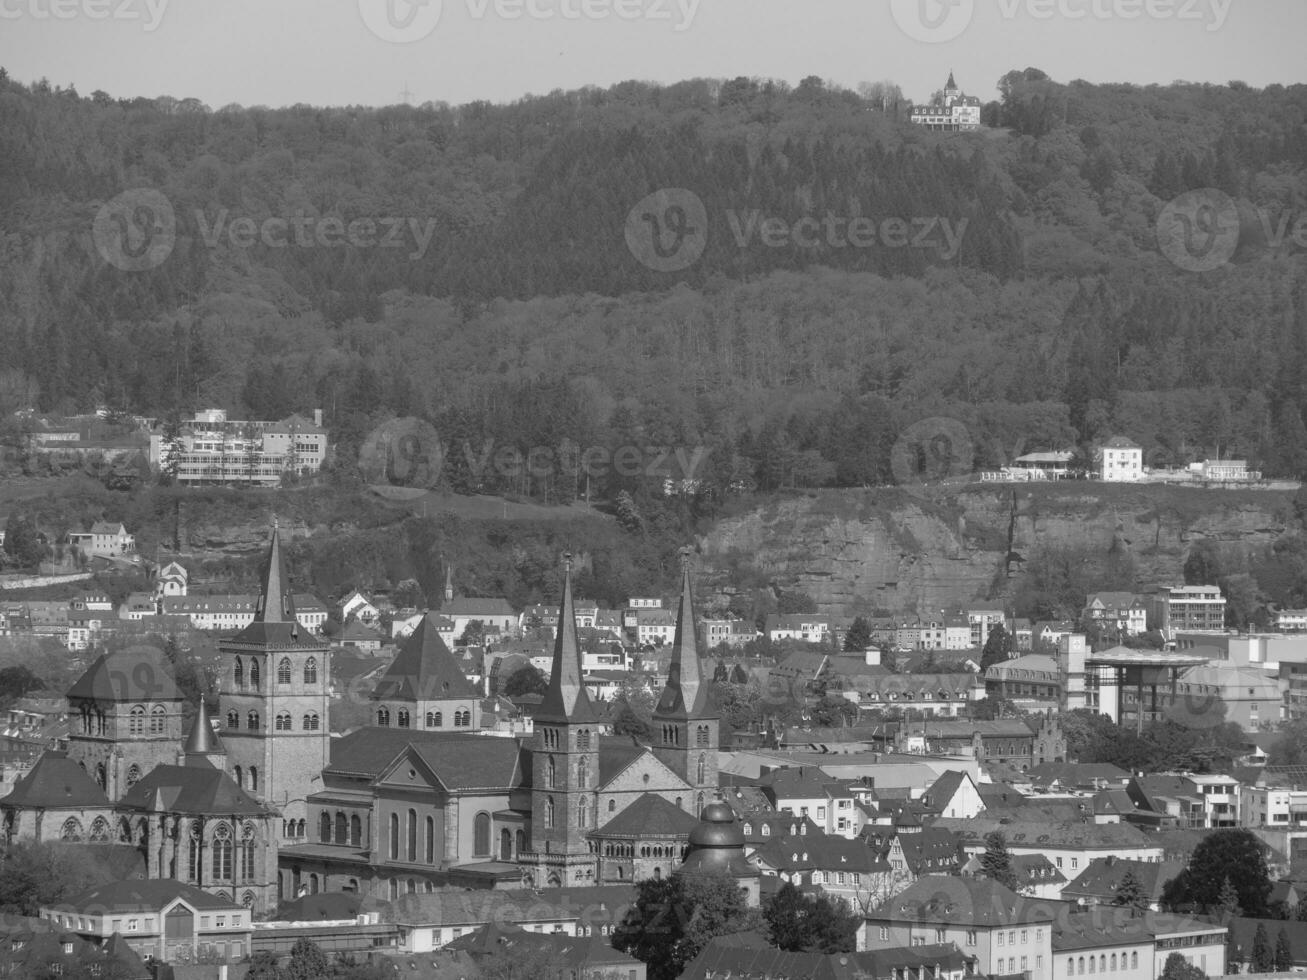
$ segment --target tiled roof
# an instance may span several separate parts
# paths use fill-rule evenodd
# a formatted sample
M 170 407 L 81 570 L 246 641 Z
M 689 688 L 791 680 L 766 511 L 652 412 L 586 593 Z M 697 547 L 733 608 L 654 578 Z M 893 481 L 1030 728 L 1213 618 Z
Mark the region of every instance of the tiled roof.
M 1112 856 L 1092 859 L 1079 876 L 1062 891 L 1065 899 L 1096 898 L 1101 902 L 1110 904 L 1126 872 L 1131 872 L 1139 882 L 1145 895 L 1154 903 L 1160 899 L 1164 885 L 1187 867 L 1187 862 L 1175 860 L 1156 862 L 1124 859 Z
M 72 912 L 94 911 L 98 914 L 138 912 L 157 912 L 178 897 L 197 909 L 238 911 L 241 907 L 228 900 L 217 897 L 193 885 L 172 879 L 147 879 L 122 882 L 109 882 L 82 893 L 61 906 Z
M 69 699 L 89 699 L 110 702 L 181 701 L 183 697 L 175 682 L 172 668 L 162 650 L 151 646 L 135 644 L 113 653 L 100 656 L 70 688 L 67 695 Z
M 890 901 L 887 907 L 867 915 L 868 921 L 943 923 L 983 926 L 1053 922 L 1055 915 L 1047 902 L 1035 902 L 1019 896 L 1004 886 L 986 878 L 962 877 L 950 875 L 927 875 L 920 878 Z
M 446 617 L 461 616 L 494 616 L 498 617 L 507 616 L 517 617 L 517 614 L 505 598 L 485 598 L 457 597 L 444 602 L 439 611 L 441 615 Z
M 688 965 L 679 980 L 706 980 L 710 977 L 745 977 L 757 980 L 777 980 L 801 977 L 810 980 L 854 980 L 858 978 L 895 976 L 902 970 L 906 976 L 933 975 L 936 967 L 948 972 L 962 972 L 968 959 L 952 944 L 828 954 L 788 952 L 765 945 L 743 944 L 731 936 L 713 938 Z
M 576 888 L 467 890 L 460 888 L 443 888 L 430 893 L 414 893 L 402 895 L 383 911 L 383 919 L 403 925 L 441 924 L 448 925 L 483 925 L 488 922 L 511 923 L 557 919 L 599 924 L 620 922 L 625 911 L 635 900 L 636 890 L 633 885 L 601 885 Z
M 1099 763 L 1045 762 L 1030 768 L 1028 775 L 1031 780 L 1038 785 L 1048 785 L 1055 781 L 1065 786 L 1083 786 L 1092 785 L 1099 781 L 1104 781 L 1123 786 L 1129 779 L 1130 773 L 1113 764 Z
M 603 787 L 649 750 L 629 736 L 601 736 L 599 740 L 599 785 Z
M 882 872 L 890 869 L 876 851 L 861 840 L 851 840 L 838 836 L 819 834 L 774 838 L 757 848 L 754 857 L 779 870 L 793 871 L 806 870 L 828 870 L 858 872 Z
M 1057 822 L 1025 820 L 1002 823 L 982 815 L 973 819 L 939 818 L 933 825 L 938 828 L 955 831 L 967 845 L 984 839 L 985 834 L 996 831 L 1003 833 L 1009 848 L 1039 846 L 1073 848 L 1136 848 L 1156 846 L 1143 831 L 1127 823 L 1107 824 L 1095 824 L 1072 820 Z
M 120 803 L 120 807 L 152 812 L 162 805 L 165 811 L 191 815 L 236 816 L 261 816 L 271 811 L 250 796 L 226 773 L 215 768 L 205 759 L 199 758 L 187 766 L 160 765 L 153 768 L 129 790 Z
M 332 741 L 329 770 L 376 777 L 384 770 L 411 744 L 422 759 L 449 789 L 492 786 L 507 787 L 522 785 L 531 768 L 521 762 L 523 748 L 516 739 L 461 733 L 375 727 L 364 727 Z
M 645 793 L 610 820 L 597 831 L 598 836 L 645 837 L 656 837 L 661 838 L 685 836 L 699 823 L 697 818 L 664 798 L 650 793 Z
M 400 642 L 398 652 L 371 695 L 373 699 L 396 699 L 410 701 L 471 698 L 478 696 L 463 670 L 439 634 L 437 626 L 429 615 L 424 616 L 416 628 Z
M 0 799 L 0 805 L 52 809 L 109 807 L 110 803 L 104 791 L 82 768 L 63 753 L 46 751 L 28 773 L 19 779 L 9 794 Z

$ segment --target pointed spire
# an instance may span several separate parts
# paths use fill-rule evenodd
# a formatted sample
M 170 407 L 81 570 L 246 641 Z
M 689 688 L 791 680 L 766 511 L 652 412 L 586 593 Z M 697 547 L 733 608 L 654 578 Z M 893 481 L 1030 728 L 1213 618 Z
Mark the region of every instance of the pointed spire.
M 453 597 L 452 568 L 452 564 L 446 563 L 446 573 L 444 589 L 444 597 L 446 602 L 452 601 Z
M 682 584 L 667 683 L 655 709 L 653 716 L 663 718 L 711 717 L 708 695 L 708 685 L 704 682 L 697 640 L 690 571 L 691 548 L 681 548 Z
M 956 90 L 957 86 L 954 77 L 953 71 L 951 69 L 946 86 L 946 90 Z
M 535 715 L 535 719 L 556 722 L 593 721 L 595 715 L 583 682 L 583 666 L 581 650 L 577 635 L 571 583 L 572 555 L 567 552 L 564 556 L 564 583 L 550 682 L 541 704 Z
M 206 699 L 201 695 L 197 712 L 182 750 L 186 756 L 204 756 L 223 752 L 224 750 L 220 740 L 213 729 Z
M 291 638 L 298 638 L 299 625 L 285 567 L 277 519 L 274 517 L 268 557 L 263 574 L 261 590 L 253 619 L 255 623 L 285 623 L 291 625 Z

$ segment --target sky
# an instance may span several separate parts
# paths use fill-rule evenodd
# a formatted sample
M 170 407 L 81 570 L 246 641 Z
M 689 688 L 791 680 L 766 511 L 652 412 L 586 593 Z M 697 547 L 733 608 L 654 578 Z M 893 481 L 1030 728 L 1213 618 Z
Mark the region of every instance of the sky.
M 811 74 L 852 89 L 862 82 L 893 81 L 914 101 L 926 101 L 952 70 L 962 91 L 990 101 L 998 79 L 1012 68 L 1038 67 L 1058 81 L 1153 83 L 1242 81 L 1254 86 L 1307 82 L 1307 64 L 1299 50 L 1307 37 L 1307 0 L 417 0 L 26 0 L 0 0 L 0 65 L 16 80 L 75 87 L 82 96 L 101 89 L 116 97 L 194 97 L 215 109 L 228 105 L 388 105 L 404 102 L 508 102 L 523 96 L 631 80 L 668 83 L 691 78 L 764 77 L 795 83 Z

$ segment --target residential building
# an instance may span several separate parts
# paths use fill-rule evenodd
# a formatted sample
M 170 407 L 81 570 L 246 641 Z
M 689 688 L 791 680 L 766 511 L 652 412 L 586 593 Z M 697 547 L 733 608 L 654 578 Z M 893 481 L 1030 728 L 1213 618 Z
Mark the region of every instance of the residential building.
M 1241 780 L 1239 794 L 1240 825 L 1252 828 L 1276 827 L 1307 831 L 1307 768 L 1296 767 L 1262 767 L 1254 776 Z
M 1137 482 L 1143 479 L 1143 449 L 1127 437 L 1117 436 L 1106 441 L 1096 449 L 1094 456 L 1096 472 L 1099 479 L 1106 482 Z
M 1002 762 L 1024 770 L 1043 762 L 1064 760 L 1066 752 L 1065 740 L 1055 714 L 1050 713 L 1033 719 L 1007 719 L 990 721 L 932 720 L 902 724 L 895 738 L 895 750 L 911 754 L 934 754 L 971 756 L 979 761 Z
M 675 617 L 671 610 L 659 608 L 641 608 L 636 610 L 636 642 L 642 647 L 648 645 L 660 646 L 672 643 L 675 627 Z
M 1140 810 L 1155 814 L 1158 825 L 1195 829 L 1225 828 L 1240 826 L 1239 812 L 1241 785 L 1235 777 L 1219 774 L 1179 774 L 1155 773 L 1133 776 L 1125 791 Z
M 117 933 L 137 954 L 163 962 L 191 962 L 202 956 L 238 962 L 249 953 L 252 930 L 252 911 L 182 881 L 163 880 L 113 882 L 91 889 L 58 906 L 40 909 L 41 917 L 88 940 L 103 944 Z
M 327 432 L 322 426 L 320 410 L 315 411 L 313 422 L 294 414 L 281 421 L 228 421 L 225 410 L 211 409 L 199 413 L 170 433 L 161 428 L 150 433 L 149 464 L 157 471 L 172 471 L 176 481 L 183 484 L 238 484 L 277 486 L 285 475 L 309 475 L 318 471 L 327 456 Z
M 894 707 L 931 716 L 957 717 L 985 693 L 978 675 L 967 673 L 944 674 L 918 673 L 892 674 L 887 672 L 865 673 L 844 673 L 837 659 L 833 660 L 827 688 L 837 691 L 864 710 L 883 710 Z
M 1093 622 L 1101 628 L 1114 634 L 1116 639 L 1141 634 L 1148 630 L 1147 619 L 1148 604 L 1143 598 L 1128 592 L 1099 592 L 1090 594 L 1087 598 L 1083 616 L 1086 623 Z
M 1082 906 L 1112 906 L 1122 881 L 1128 873 L 1138 882 L 1151 910 L 1158 911 L 1161 906 L 1162 893 L 1167 883 L 1187 867 L 1187 861 L 1163 860 L 1159 861 L 1127 859 L 1112 854 L 1092 859 L 1076 878 L 1062 889 L 1061 899 Z
M 342 599 L 338 606 L 342 622 L 348 622 L 351 618 L 368 625 L 375 623 L 380 618 L 380 611 L 378 607 L 370 598 L 360 591 L 355 589 Z
M 970 641 L 970 646 L 974 648 L 983 648 L 988 639 L 990 633 L 995 626 L 1002 625 L 1007 629 L 1007 619 L 1006 614 L 1003 610 L 989 609 L 970 609 L 965 613 L 971 630 Z
M 817 888 L 848 903 L 851 909 L 862 911 L 878 903 L 892 877 L 891 867 L 881 855 L 860 841 L 820 833 L 796 837 L 775 837 L 754 849 L 749 859 L 764 877 L 773 876 L 802 888 Z
M 536 962 L 556 964 L 557 973 L 552 977 L 540 970 L 535 974 L 545 980 L 646 980 L 646 964 L 613 947 L 611 939 L 598 931 L 569 937 L 566 933 L 538 933 L 495 921 L 450 942 L 443 948 L 447 954 L 466 953 L 475 964 L 490 956 L 511 952 Z
M 1062 698 L 1062 675 L 1058 664 L 1053 658 L 1039 654 L 1031 654 L 991 665 L 985 672 L 984 679 L 986 697 L 1014 702 L 1025 710 L 1040 711 L 1059 708 Z
M 1168 636 L 1179 630 L 1214 631 L 1224 631 L 1226 601 L 1218 587 L 1213 585 L 1194 585 L 1190 586 L 1174 586 L 1160 590 L 1149 597 L 1148 627 L 1164 630 Z
M 890 949 L 952 944 L 965 955 L 977 958 L 979 973 L 994 976 L 1024 975 L 1029 980 L 1053 980 L 1052 935 L 1055 916 L 1050 903 L 1026 898 L 987 878 L 933 875 L 918 879 L 881 908 L 868 911 L 859 932 L 858 949 Z
M 89 531 L 68 533 L 68 543 L 79 550 L 84 557 L 99 556 L 111 557 L 124 555 L 135 551 L 135 537 L 128 532 L 123 524 L 101 521 L 93 524 Z
M 979 97 L 964 95 L 956 84 L 951 71 L 942 95 L 927 105 L 913 105 L 910 116 L 912 123 L 931 130 L 953 132 L 962 132 L 979 130 L 981 122 L 981 103 Z
M 218 594 L 214 595 L 186 595 L 165 597 L 159 600 L 159 613 L 163 616 L 188 616 L 194 629 L 209 631 L 234 631 L 246 628 L 254 622 L 259 599 L 255 594 Z M 302 626 L 313 632 L 319 632 L 327 619 L 327 610 L 324 604 L 315 597 L 306 593 L 299 593 L 294 596 L 297 617 Z
M 678 980 L 724 980 L 735 977 L 757 980 L 789 980 L 800 977 L 816 980 L 858 980 L 862 978 L 936 980 L 971 980 L 982 975 L 975 958 L 963 953 L 953 944 L 937 944 L 830 954 L 785 952 L 772 946 L 758 934 L 735 934 L 712 939 L 686 967 Z
M 1142 860 L 1162 860 L 1163 849 L 1138 828 L 1127 824 L 1101 824 L 1087 823 L 1080 819 L 1050 820 L 1034 815 L 1028 819 L 993 819 L 983 814 L 974 818 L 938 818 L 933 825 L 936 829 L 951 831 L 958 835 L 963 849 L 972 857 L 984 852 L 986 834 L 996 831 L 1004 833 L 1009 853 L 1015 855 L 1043 854 L 1071 881 L 1076 880 L 1095 858 L 1111 855 Z

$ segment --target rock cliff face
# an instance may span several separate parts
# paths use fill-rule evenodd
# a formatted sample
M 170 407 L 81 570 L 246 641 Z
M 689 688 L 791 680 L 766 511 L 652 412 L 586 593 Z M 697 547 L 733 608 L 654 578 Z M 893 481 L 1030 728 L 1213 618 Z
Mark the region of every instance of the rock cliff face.
M 1011 597 L 1023 562 L 1043 548 L 1127 549 L 1133 557 L 1141 588 L 1183 581 L 1183 565 L 1194 541 L 1209 537 L 1250 549 L 1263 547 L 1297 525 L 1290 493 L 1270 491 L 1224 491 L 1155 486 L 1141 487 L 1076 482 L 1042 486 L 975 487 L 956 492 L 910 494 L 896 489 L 829 491 L 779 499 L 749 513 L 721 520 L 700 544 L 708 566 L 723 569 L 736 560 L 751 565 L 781 587 L 812 595 L 822 613 L 851 615 L 876 609 L 932 611 L 980 600 L 1003 601 Z

